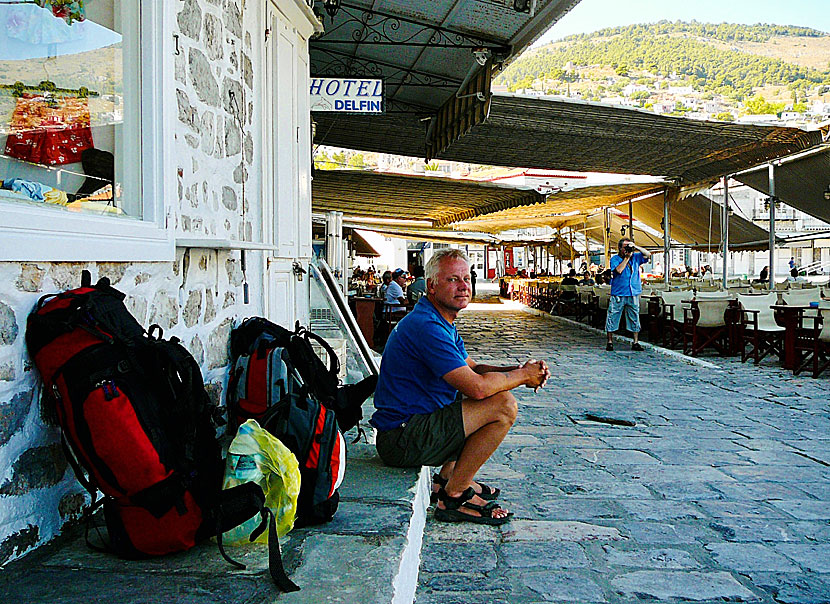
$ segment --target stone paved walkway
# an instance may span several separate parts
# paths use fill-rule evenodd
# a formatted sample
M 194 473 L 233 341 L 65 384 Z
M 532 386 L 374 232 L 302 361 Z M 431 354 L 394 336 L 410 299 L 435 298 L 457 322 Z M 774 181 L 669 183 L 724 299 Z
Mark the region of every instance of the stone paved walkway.
M 502 528 L 442 524 L 429 517 L 424 540 L 417 604 L 576 602 L 634 603 L 655 601 L 829 603 L 830 594 L 830 378 L 796 377 L 769 364 L 758 366 L 708 356 L 721 370 L 706 369 L 651 351 L 633 353 L 621 344 L 614 353 L 605 352 L 601 337 L 549 319 L 495 306 L 478 305 L 460 316 L 459 327 L 471 356 L 482 363 L 505 364 L 530 357 L 547 359 L 555 376 L 542 392 L 518 389 L 519 417 L 513 429 L 480 476 L 503 489 L 505 501 L 517 516 Z M 636 423 L 632 426 L 597 423 L 585 418 L 589 414 Z

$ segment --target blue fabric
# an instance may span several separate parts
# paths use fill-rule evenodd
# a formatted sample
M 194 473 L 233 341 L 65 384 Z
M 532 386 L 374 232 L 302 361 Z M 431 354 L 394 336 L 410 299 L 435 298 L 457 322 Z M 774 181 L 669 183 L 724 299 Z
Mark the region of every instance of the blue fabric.
M 3 181 L 3 187 L 12 191 L 24 194 L 34 201 L 44 202 L 45 198 L 45 194 L 53 189 L 41 183 L 29 181 L 19 178 L 12 178 Z
M 641 328 L 639 316 L 639 296 L 617 296 L 611 295 L 609 299 L 609 305 L 607 313 L 606 326 L 606 332 L 617 332 L 622 315 L 625 311 L 627 327 L 631 332 L 639 332 Z
M 426 281 L 424 277 L 417 277 L 409 286 L 407 292 L 410 300 L 415 292 L 419 292 L 422 294 L 426 294 Z
M 615 269 L 623 262 L 623 258 L 618 255 L 613 256 L 610 261 L 610 268 L 612 272 L 611 290 L 610 294 L 613 296 L 638 296 L 642 291 L 639 268 L 645 262 L 645 258 L 641 252 L 635 252 L 631 256 L 626 267 L 621 273 L 617 273 Z
M 385 304 L 392 307 L 392 312 L 405 310 L 405 307 L 400 305 L 399 299 L 404 297 L 404 293 L 400 285 L 397 282 L 393 281 L 387 286 L 385 293 Z
M 455 399 L 457 391 L 442 378 L 447 373 L 465 365 L 468 355 L 456 328 L 445 320 L 426 297 L 422 297 L 411 312 L 399 322 L 390 335 L 383 354 L 378 382 L 374 397 L 375 412 L 369 423 L 380 431 L 398 428 L 415 414 L 428 414 L 451 404 Z

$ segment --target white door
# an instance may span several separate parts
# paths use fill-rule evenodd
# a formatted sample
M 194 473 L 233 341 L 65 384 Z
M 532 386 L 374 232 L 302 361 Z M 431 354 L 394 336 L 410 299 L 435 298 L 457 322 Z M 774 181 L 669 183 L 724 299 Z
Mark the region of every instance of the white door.
M 289 328 L 298 320 L 304 324 L 308 322 L 309 291 L 307 274 L 298 277 L 294 271 L 295 264 L 306 270 L 311 254 L 310 122 L 308 95 L 308 56 L 307 43 L 273 3 L 269 3 L 267 15 L 270 33 L 266 47 L 265 110 L 264 138 L 265 144 L 265 206 L 272 208 L 271 221 L 275 251 L 268 261 L 266 270 L 267 316 L 273 321 Z

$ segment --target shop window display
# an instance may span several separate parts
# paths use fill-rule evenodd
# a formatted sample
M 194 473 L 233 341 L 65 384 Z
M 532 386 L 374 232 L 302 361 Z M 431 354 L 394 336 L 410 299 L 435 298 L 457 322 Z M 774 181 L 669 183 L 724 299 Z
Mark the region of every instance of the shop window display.
M 0 203 L 31 204 L 68 211 L 142 218 L 140 175 L 141 169 L 139 57 L 139 2 L 135 0 L 37 0 L 25 2 L 0 2 L 0 177 Z

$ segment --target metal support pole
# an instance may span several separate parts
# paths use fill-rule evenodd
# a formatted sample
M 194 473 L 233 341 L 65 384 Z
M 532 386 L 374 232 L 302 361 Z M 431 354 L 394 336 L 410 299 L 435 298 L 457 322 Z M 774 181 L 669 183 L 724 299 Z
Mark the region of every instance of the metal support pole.
M 558 273 L 561 277 L 563 273 L 562 266 L 562 261 L 561 238 L 561 228 L 557 230 L 557 235 L 556 239 L 557 249 Z
M 726 291 L 727 287 L 728 270 L 729 238 L 729 207 L 728 184 L 728 176 L 723 176 L 723 207 L 722 230 L 723 248 L 722 246 L 723 260 L 722 283 L 723 290 Z
M 629 199 L 628 204 L 628 210 L 629 222 L 628 237 L 634 242 L 633 221 L 633 201 Z
M 590 266 L 590 255 L 589 242 L 587 230 L 587 218 L 583 222 L 583 234 L 585 241 L 585 250 L 586 266 Z
M 668 187 L 664 191 L 664 206 L 663 227 L 664 249 L 664 282 L 666 285 L 670 284 L 670 256 L 671 252 L 670 233 L 670 203 L 668 191 Z
M 610 228 L 609 211 L 607 207 L 603 209 L 603 234 L 604 256 L 604 268 L 610 268 Z
M 337 271 L 337 266 L 336 262 L 338 245 L 336 235 L 336 216 L 337 212 L 333 211 L 327 212 L 326 221 L 326 262 L 333 271 Z
M 574 239 L 573 241 L 573 228 L 569 226 L 569 243 L 570 249 L 569 251 L 570 255 L 570 259 L 571 265 L 575 268 L 574 263 L 575 265 Z
M 769 190 L 770 194 L 769 207 L 769 264 L 768 287 L 771 292 L 775 288 L 775 208 L 776 204 L 775 189 L 775 183 L 774 164 L 770 163 L 768 168 L 769 174 Z

